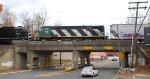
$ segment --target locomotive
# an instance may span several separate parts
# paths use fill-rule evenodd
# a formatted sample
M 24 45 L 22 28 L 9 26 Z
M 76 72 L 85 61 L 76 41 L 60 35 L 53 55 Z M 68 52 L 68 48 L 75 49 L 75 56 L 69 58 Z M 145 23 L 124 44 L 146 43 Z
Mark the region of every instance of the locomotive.
M 37 36 L 39 40 L 68 40 L 66 41 L 71 40 L 82 40 L 80 41 L 85 40 L 93 40 L 104 39 L 108 38 L 105 36 L 105 32 L 104 27 L 103 25 L 95 25 L 97 26 L 88 25 L 84 26 L 86 25 L 82 26 L 45 26 L 41 27 L 41 28 L 38 32 Z
M 12 40 L 27 40 L 29 37 L 29 33 L 23 28 L 25 27 L 19 26 L 17 27 L 0 27 L 0 44 L 10 44 Z

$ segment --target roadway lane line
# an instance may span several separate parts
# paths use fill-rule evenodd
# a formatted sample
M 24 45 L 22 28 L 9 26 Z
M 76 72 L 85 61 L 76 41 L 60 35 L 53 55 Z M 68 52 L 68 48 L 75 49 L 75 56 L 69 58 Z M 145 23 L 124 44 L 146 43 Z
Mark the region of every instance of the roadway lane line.
M 43 75 L 38 75 L 38 77 L 47 77 L 52 76 L 54 75 L 46 74 L 41 74 Z
M 37 76 L 42 77 L 46 77 L 59 75 L 64 74 L 66 74 L 70 72 L 76 72 L 80 70 L 75 70 L 67 72 L 63 70 L 63 71 L 49 72 L 51 73 L 40 74 Z
M 23 71 L 18 71 L 8 72 L 0 73 L 0 75 L 12 74 L 17 73 L 28 72 L 32 70 L 21 70 Z
M 45 77 L 52 76 L 63 74 L 69 73 L 70 72 L 60 71 L 56 71 L 58 72 L 54 72 L 42 74 L 41 74 L 37 76 L 41 76 L 39 77 L 43 76 Z

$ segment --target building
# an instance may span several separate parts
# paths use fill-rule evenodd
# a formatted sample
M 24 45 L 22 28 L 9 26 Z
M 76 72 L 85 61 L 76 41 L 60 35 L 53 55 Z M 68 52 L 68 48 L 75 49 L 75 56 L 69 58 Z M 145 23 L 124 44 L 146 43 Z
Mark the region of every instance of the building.
M 90 56 L 91 60 L 100 60 L 107 59 L 109 57 L 117 56 L 117 53 L 119 52 L 91 52 L 91 55 Z
M 92 59 L 90 60 L 99 60 L 106 59 L 107 55 L 106 52 L 91 52 L 90 58 Z
M 60 60 L 60 53 L 61 53 L 61 59 L 64 60 L 72 60 L 72 56 L 73 56 L 72 52 L 58 52 L 54 52 L 53 55 L 53 59 L 56 60 Z

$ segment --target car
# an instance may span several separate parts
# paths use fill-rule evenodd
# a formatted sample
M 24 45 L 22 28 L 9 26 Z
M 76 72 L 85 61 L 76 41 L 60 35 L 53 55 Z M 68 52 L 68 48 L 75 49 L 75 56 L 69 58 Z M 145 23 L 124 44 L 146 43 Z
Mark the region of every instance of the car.
M 76 68 L 75 69 L 74 65 L 72 65 L 70 66 L 71 70 L 75 70 Z
M 65 67 L 65 71 L 71 71 L 76 69 L 73 64 L 70 64 L 69 62 L 68 66 Z
M 112 61 L 117 61 L 117 58 L 113 58 Z
M 78 64 L 78 68 L 82 68 L 84 67 L 80 64 Z
M 93 77 L 97 75 L 98 75 L 98 70 L 97 70 L 93 67 L 91 66 L 87 66 L 89 67 L 84 67 L 81 71 L 81 73 L 82 77 L 87 76 L 93 76 Z

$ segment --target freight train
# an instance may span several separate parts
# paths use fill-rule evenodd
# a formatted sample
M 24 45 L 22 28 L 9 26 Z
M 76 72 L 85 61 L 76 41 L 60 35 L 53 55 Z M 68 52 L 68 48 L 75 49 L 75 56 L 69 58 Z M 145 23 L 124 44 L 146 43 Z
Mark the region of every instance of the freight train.
M 25 30 L 23 27 L 19 26 L 20 27 L 0 27 L 0 44 L 10 44 L 12 40 L 27 40 L 29 37 L 29 33 L 26 31 Z
M 24 29 L 25 28 L 20 26 L 18 27 L 0 27 L 0 44 L 3 43 L 11 43 L 12 40 L 32 40 L 36 41 L 47 40 L 91 40 L 106 39 L 104 28 L 105 27 L 101 25 L 99 26 L 44 26 L 39 29 L 36 33 L 36 35 L 34 35 L 28 32 Z M 32 39 L 35 38 L 37 39 Z

